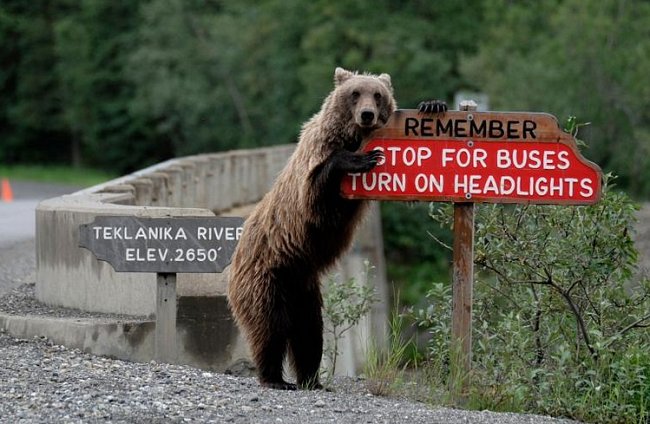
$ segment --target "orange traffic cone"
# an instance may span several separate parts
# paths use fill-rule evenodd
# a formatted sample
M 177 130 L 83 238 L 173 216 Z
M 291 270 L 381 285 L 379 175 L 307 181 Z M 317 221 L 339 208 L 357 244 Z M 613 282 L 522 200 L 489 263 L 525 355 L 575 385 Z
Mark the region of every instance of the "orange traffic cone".
M 7 202 L 8 203 L 13 201 L 13 193 L 8 179 L 7 178 L 3 178 L 1 182 L 0 193 L 0 197 L 3 202 Z

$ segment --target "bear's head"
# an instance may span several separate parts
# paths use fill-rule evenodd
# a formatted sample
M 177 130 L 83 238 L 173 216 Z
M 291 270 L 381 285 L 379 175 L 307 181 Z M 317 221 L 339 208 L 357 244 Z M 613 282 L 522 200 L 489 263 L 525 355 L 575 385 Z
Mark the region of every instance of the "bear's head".
M 385 125 L 389 118 L 396 108 L 390 76 L 384 73 L 379 75 L 353 73 L 338 67 L 335 71 L 335 89 L 332 94 L 333 106 L 339 113 L 339 119 L 347 123 L 347 131 L 349 135 L 365 137 L 372 131 Z

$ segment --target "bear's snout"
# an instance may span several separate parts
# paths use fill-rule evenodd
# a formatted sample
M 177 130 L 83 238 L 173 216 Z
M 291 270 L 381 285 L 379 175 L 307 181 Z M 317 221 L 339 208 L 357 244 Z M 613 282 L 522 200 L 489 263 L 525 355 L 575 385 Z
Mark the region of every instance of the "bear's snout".
M 363 110 L 361 113 L 361 124 L 364 126 L 370 126 L 374 125 L 375 121 L 375 112 L 372 110 Z

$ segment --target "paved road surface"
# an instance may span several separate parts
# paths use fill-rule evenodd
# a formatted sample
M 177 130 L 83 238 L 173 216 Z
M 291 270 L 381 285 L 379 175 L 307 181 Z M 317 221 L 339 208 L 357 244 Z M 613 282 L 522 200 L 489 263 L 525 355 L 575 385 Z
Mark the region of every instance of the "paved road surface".
M 0 249 L 11 247 L 16 243 L 34 238 L 34 232 L 35 228 L 34 219 L 34 212 L 39 200 L 29 200 L 16 200 L 10 203 L 0 203 Z
M 17 181 L 10 181 L 14 199 L 11 203 L 0 202 L 0 296 L 12 288 L 26 282 L 34 282 L 33 275 L 35 267 L 34 241 L 35 227 L 35 208 L 41 200 L 77 191 L 79 187 Z

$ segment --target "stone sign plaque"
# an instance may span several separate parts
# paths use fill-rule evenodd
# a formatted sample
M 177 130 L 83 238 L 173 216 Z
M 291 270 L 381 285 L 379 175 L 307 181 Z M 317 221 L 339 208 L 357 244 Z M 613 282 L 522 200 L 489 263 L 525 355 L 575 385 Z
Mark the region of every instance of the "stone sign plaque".
M 81 225 L 79 229 L 79 245 L 93 252 L 98 259 L 110 263 L 117 272 L 194 273 L 207 273 L 222 272 L 230 263 L 232 255 L 242 232 L 244 219 L 239 217 L 193 217 L 147 218 L 131 216 L 98 216 L 92 223 Z

